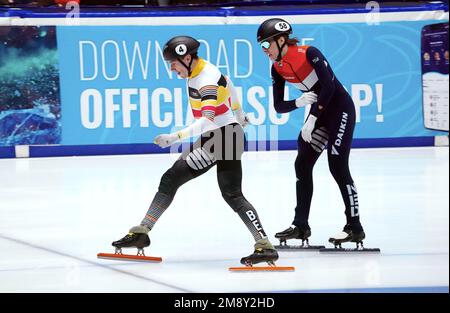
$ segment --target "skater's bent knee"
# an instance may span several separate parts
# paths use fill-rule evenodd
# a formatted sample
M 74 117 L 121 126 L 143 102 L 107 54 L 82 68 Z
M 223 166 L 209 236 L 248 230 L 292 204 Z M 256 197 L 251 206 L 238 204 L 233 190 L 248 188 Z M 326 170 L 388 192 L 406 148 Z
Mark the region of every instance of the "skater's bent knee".
M 194 177 L 190 170 L 188 165 L 187 165 L 186 161 L 182 160 L 178 160 L 172 167 L 165 172 L 161 178 L 159 189 L 160 192 L 170 195 L 175 193 L 179 187 Z
M 161 178 L 160 184 L 159 187 L 159 192 L 169 195 L 176 192 L 180 185 L 179 179 L 175 173 L 172 169 L 169 169 L 169 170 L 165 172 Z
M 242 204 L 245 200 L 241 191 L 225 191 L 221 193 L 223 198 L 232 209 L 237 212 L 242 206 Z
M 243 196 L 241 191 L 223 191 L 222 193 L 222 197 L 223 197 L 225 201 L 235 201 Z

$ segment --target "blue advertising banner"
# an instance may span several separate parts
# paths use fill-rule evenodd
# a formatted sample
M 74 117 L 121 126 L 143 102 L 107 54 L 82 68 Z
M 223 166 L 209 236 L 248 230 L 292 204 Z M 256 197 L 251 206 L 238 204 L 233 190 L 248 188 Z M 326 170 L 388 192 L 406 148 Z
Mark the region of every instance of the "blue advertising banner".
M 257 25 L 205 25 L 199 26 L 103 26 L 57 27 L 57 37 L 60 74 L 63 132 L 61 143 L 66 145 L 150 143 L 157 134 L 171 132 L 174 127 L 179 128 L 193 121 L 186 95 L 186 81 L 176 77 L 162 57 L 162 49 L 166 41 L 176 35 L 191 35 L 202 43 L 198 54 L 218 66 L 223 73 L 231 77 L 241 96 L 244 109 L 249 114 L 252 124 L 258 126 L 247 129 L 249 140 L 296 140 L 306 113 L 304 109 L 281 115 L 275 112 L 272 105 L 270 70 L 270 63 L 257 44 L 255 37 Z M 384 22 L 377 25 L 358 23 L 293 25 L 294 34 L 302 44 L 315 46 L 320 49 L 329 61 L 336 75 L 354 99 L 357 115 L 355 138 L 389 138 L 431 136 L 442 133 L 424 129 L 422 114 L 421 67 L 420 43 L 421 28 L 431 21 L 411 22 Z M 301 94 L 292 86 L 286 86 L 291 100 Z

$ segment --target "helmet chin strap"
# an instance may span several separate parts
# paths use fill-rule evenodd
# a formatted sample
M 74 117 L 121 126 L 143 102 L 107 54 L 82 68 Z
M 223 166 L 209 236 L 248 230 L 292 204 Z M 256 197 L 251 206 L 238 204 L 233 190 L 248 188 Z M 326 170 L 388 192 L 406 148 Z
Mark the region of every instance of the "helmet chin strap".
M 278 48 L 278 55 L 276 59 L 274 60 L 278 62 L 281 61 L 282 55 L 282 50 L 286 44 L 286 41 L 280 46 L 278 42 L 278 40 L 275 40 L 276 43 Z
M 191 70 L 191 66 L 193 62 L 194 59 L 191 56 L 191 59 L 188 65 L 183 62 L 181 58 L 176 59 L 188 70 L 188 76 L 190 76 L 192 71 Z

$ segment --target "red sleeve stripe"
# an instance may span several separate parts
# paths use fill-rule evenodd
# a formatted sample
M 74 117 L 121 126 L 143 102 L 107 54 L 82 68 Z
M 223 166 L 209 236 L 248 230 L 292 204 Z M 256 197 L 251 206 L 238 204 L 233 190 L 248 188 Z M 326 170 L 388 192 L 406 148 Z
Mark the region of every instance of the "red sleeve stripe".
M 202 106 L 201 109 L 202 111 L 207 110 L 213 111 L 216 112 L 216 109 L 219 107 L 208 105 L 204 105 L 206 106 Z
M 221 115 L 225 113 L 229 110 L 229 108 L 226 104 L 222 104 L 216 107 L 214 106 L 203 106 L 201 110 L 197 109 L 192 109 L 193 114 L 194 118 L 199 118 L 203 116 L 203 111 L 214 111 L 215 116 L 217 116 Z

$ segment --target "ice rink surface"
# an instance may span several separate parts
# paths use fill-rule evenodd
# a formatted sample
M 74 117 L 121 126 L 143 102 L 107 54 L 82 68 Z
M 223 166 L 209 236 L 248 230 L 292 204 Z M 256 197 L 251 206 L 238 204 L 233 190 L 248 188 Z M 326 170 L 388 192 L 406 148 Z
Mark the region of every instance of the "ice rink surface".
M 96 257 L 98 252 L 113 252 L 111 242 L 124 236 L 130 227 L 140 223 L 156 191 L 161 175 L 171 166 L 177 156 L 168 154 L 24 159 L 0 159 L 0 292 L 170 292 L 448 292 L 449 280 L 449 147 L 423 147 L 423 148 L 355 149 L 351 152 L 350 166 L 359 194 L 361 220 L 366 232 L 365 246 L 381 248 L 381 254 L 322 254 L 318 252 L 281 252 L 277 265 L 296 266 L 296 272 L 230 273 L 227 268 L 239 265 L 240 258 L 253 252 L 253 238 L 239 218 L 223 200 L 217 185 L 215 168 L 180 188 L 171 206 L 163 215 L 149 235 L 152 241 L 145 254 L 164 258 L 162 263 L 149 263 L 103 260 Z M 257 209 L 263 225 L 273 243 L 277 243 L 273 235 L 289 226 L 293 218 L 295 203 L 295 176 L 294 169 L 295 151 L 278 152 L 247 152 L 243 161 L 243 193 Z M 345 223 L 344 208 L 338 188 L 329 172 L 326 157 L 323 153 L 316 166 L 314 173 L 314 193 L 310 218 L 312 233 L 310 244 L 321 244 L 331 247 L 327 238 L 341 230 Z M 123 250 L 132 254 L 136 250 Z

